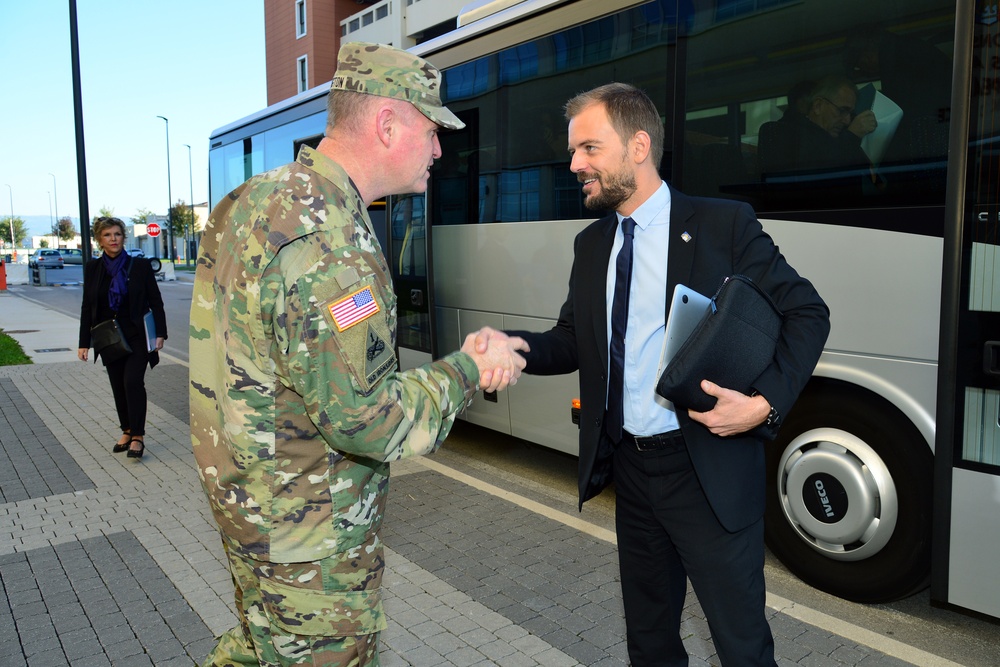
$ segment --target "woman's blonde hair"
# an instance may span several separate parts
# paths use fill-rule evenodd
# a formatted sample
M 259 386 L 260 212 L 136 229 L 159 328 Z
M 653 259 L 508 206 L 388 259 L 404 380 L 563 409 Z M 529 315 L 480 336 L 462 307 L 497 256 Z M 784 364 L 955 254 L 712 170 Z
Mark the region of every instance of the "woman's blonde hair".
M 92 228 L 92 232 L 93 238 L 99 242 L 100 236 L 105 230 L 113 226 L 117 226 L 121 229 L 123 236 L 127 236 L 127 232 L 125 224 L 121 219 L 115 217 L 103 216 L 99 216 L 94 221 Z

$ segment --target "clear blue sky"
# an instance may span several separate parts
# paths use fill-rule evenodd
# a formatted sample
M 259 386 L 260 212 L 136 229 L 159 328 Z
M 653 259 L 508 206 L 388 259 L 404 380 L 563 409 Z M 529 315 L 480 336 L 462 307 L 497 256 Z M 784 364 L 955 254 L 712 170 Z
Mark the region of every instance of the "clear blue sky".
M 212 130 L 266 107 L 266 91 L 263 0 L 171 0 L 167 2 L 137 2 L 133 0 L 77 0 L 77 10 L 89 213 L 92 218 L 104 206 L 126 221 L 140 208 L 164 215 L 168 205 L 166 124 L 157 115 L 169 118 L 171 197 L 189 202 L 192 182 L 195 204 L 208 199 L 208 139 Z M 10 215 L 12 195 L 14 216 L 45 216 L 45 225 L 29 225 L 32 234 L 48 233 L 50 215 L 80 217 L 69 26 L 69 0 L 0 0 L 0 216 Z M 191 170 L 186 146 L 191 145 Z

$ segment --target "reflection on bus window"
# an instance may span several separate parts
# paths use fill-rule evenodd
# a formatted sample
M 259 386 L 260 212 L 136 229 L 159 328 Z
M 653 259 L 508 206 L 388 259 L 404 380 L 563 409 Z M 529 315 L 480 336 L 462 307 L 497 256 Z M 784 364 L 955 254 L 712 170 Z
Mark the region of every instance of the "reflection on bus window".
M 397 346 L 426 351 L 431 350 L 429 311 L 429 299 L 427 293 L 427 264 L 425 218 L 425 196 L 421 193 L 390 198 L 391 267 L 397 299 Z
M 943 204 L 944 198 L 954 25 L 954 3 L 936 0 L 907 3 L 905 13 L 896 4 L 851 0 L 835 3 L 813 0 L 790 3 L 724 3 L 744 10 L 724 21 L 718 1 L 695 0 L 689 29 L 681 38 L 687 76 L 684 94 L 683 165 L 678 187 L 689 193 L 749 200 L 760 212 L 802 209 Z
M 627 71 L 629 80 L 642 86 L 660 108 L 667 108 L 673 73 L 667 65 L 675 60 L 672 54 L 676 36 L 676 1 L 660 0 L 510 48 L 446 70 L 442 90 L 443 102 L 467 124 L 464 130 L 440 133 L 443 155 L 432 168 L 430 204 L 432 224 L 439 225 L 581 219 L 595 215 L 583 207 L 579 184 L 569 169 L 567 123 L 562 111 L 565 102 L 582 90 L 593 87 L 595 81 L 612 81 Z
M 300 146 L 305 143 L 315 147 L 325 131 L 326 115 L 325 110 L 254 133 L 239 140 L 214 148 L 210 152 L 210 183 L 211 199 L 210 206 L 214 208 L 220 199 L 254 175 L 294 161 Z

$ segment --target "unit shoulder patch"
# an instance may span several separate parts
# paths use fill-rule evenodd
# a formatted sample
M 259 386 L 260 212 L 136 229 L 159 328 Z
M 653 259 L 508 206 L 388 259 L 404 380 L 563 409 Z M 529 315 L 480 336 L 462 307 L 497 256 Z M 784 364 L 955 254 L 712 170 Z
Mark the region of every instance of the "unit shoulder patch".
M 380 305 L 375 285 L 365 285 L 345 296 L 339 296 L 324 303 L 320 307 L 332 329 L 332 335 L 340 352 L 339 357 L 351 372 L 362 394 L 369 395 L 384 377 L 397 368 L 397 360 L 384 308 Z

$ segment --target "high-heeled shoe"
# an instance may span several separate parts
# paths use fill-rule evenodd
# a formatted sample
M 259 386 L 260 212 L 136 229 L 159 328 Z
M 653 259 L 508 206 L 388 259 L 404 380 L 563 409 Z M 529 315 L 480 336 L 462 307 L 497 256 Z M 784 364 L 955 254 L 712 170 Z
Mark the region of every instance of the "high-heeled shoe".
M 124 442 L 116 442 L 112 449 L 113 453 L 120 453 L 127 450 L 129 447 L 131 440 L 127 440 Z M 124 437 L 131 435 L 127 432 L 123 432 Z
M 127 457 L 132 458 L 142 458 L 144 453 L 144 441 L 138 438 L 134 438 L 130 440 L 128 447 Z M 139 443 L 140 447 L 138 450 L 132 449 L 132 443 Z

